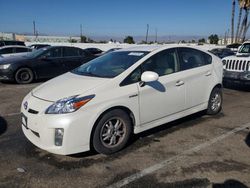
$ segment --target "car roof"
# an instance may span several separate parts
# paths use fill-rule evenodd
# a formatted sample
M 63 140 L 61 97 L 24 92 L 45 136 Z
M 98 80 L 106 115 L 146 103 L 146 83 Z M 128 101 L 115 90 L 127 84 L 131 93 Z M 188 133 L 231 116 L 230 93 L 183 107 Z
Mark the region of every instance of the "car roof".
M 6 45 L 8 46 L 4 46 L 0 47 L 0 49 L 9 48 L 30 48 L 25 46 L 19 45 Z
M 204 51 L 205 52 L 204 48 L 203 48 L 196 46 L 187 45 L 181 44 L 168 44 L 164 45 L 146 45 L 133 47 L 125 48 L 118 50 L 116 51 L 140 51 L 151 52 L 156 50 L 160 50 L 163 49 L 161 50 L 172 48 L 179 48 L 183 47 L 197 49 L 201 51 Z

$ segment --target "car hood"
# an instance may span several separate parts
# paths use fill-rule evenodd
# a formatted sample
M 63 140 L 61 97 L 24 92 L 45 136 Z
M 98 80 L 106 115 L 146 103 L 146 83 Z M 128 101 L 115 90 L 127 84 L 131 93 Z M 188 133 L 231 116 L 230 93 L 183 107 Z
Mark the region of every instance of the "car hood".
M 232 56 L 228 56 L 223 58 L 223 60 L 244 60 L 249 61 L 250 59 L 250 57 L 248 56 L 243 56 L 245 55 L 239 56 L 234 55 Z
M 111 79 L 104 78 L 92 77 L 79 75 L 69 72 L 65 74 L 48 81 L 34 89 L 32 92 L 32 95 L 43 100 L 54 102 L 61 99 L 77 95 L 81 95 L 88 91 L 97 87 L 105 83 Z
M 12 56 L 6 57 L 2 56 L 0 59 L 0 64 L 11 64 L 20 62 L 24 62 L 31 58 L 26 57 L 28 56 L 22 55 L 18 55 L 16 56 Z

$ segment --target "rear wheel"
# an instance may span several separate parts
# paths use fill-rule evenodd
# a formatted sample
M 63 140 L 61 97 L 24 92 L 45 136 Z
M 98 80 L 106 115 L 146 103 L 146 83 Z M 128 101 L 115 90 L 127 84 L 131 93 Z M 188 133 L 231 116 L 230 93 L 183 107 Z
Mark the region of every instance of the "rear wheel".
M 124 148 L 128 141 L 130 137 L 131 133 L 131 121 L 127 113 L 122 110 L 118 109 L 107 112 L 107 113 L 102 116 L 102 117 L 97 124 L 96 128 L 95 128 L 93 136 L 93 141 L 92 139 L 94 149 L 98 152 L 106 155 L 114 153 Z
M 222 89 L 217 87 L 212 90 L 208 104 L 207 113 L 209 115 L 213 115 L 217 114 L 221 111 L 222 107 L 223 98 L 222 93 Z
M 32 82 L 34 78 L 34 75 L 31 69 L 27 68 L 21 68 L 17 70 L 15 74 L 15 81 L 19 84 L 27 84 Z

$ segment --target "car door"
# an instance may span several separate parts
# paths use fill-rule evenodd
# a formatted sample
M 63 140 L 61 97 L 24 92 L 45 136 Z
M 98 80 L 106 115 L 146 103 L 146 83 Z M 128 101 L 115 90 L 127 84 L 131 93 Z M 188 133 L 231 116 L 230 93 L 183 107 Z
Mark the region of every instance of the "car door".
M 68 71 L 72 70 L 77 67 L 80 66 L 81 62 L 81 59 L 78 48 L 70 47 L 63 47 L 63 57 L 62 62 L 64 65 L 64 72 L 68 72 Z
M 64 65 L 62 63 L 62 47 L 54 47 L 46 50 L 45 50 L 43 54 L 35 60 L 33 61 L 37 61 L 34 64 L 37 75 L 40 78 L 48 78 L 57 76 L 63 73 L 65 68 L 64 69 Z
M 159 77 L 158 81 L 150 83 L 145 83 L 145 85 L 139 85 L 139 95 L 140 115 L 141 123 L 142 125 L 150 122 L 156 120 L 172 115 L 184 110 L 186 105 L 185 96 L 185 82 L 183 81 L 185 76 L 179 71 L 179 66 L 177 53 L 175 48 L 162 51 L 153 56 L 144 62 L 141 66 L 143 72 L 148 71 L 152 71 L 158 73 Z
M 209 98 L 213 72 L 212 71 L 212 57 L 204 52 L 195 49 L 182 47 L 183 48 L 178 48 L 178 55 L 180 63 L 180 69 L 183 74 L 185 77 L 184 81 L 186 85 L 186 108 L 191 108 L 202 104 L 208 101 L 208 97 Z

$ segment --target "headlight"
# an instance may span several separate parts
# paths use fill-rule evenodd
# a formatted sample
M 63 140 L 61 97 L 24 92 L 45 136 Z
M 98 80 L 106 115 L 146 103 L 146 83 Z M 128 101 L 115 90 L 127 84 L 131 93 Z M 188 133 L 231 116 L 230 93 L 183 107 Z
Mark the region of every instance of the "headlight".
M 74 112 L 83 106 L 88 102 L 96 96 L 94 95 L 90 95 L 88 96 L 82 97 L 74 96 L 62 99 L 57 101 L 49 107 L 48 108 L 45 113 L 46 114 L 61 114 Z
M 223 58 L 222 62 L 225 67 L 226 64 L 226 60 L 224 59 Z
M 10 64 L 2 64 L 4 65 L 0 65 L 0 69 L 8 69 L 10 66 Z

